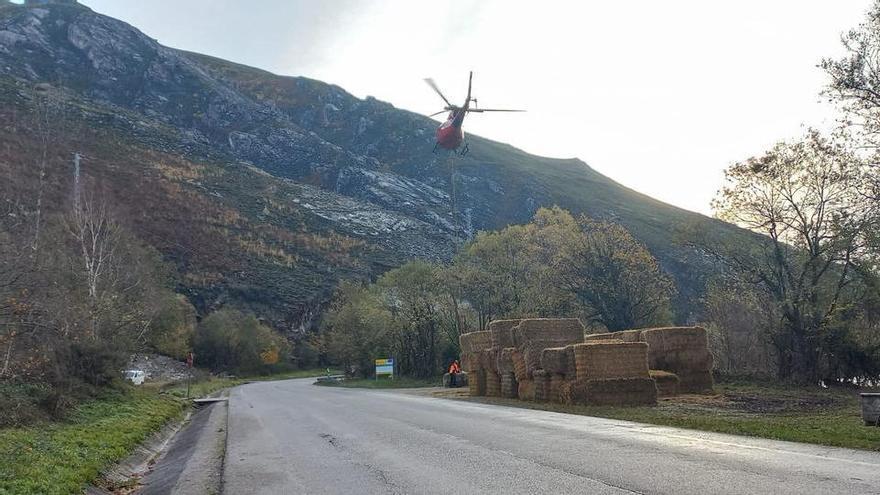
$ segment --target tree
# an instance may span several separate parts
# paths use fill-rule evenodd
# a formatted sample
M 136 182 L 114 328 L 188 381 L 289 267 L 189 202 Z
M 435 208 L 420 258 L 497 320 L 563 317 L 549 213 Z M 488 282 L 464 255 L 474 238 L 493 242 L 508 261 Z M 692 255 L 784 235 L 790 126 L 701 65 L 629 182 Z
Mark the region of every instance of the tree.
M 372 373 L 374 359 L 392 354 L 391 334 L 392 318 L 391 314 L 382 304 L 380 297 L 374 288 L 366 287 L 354 282 L 343 282 L 337 290 L 333 301 L 322 319 L 322 345 L 331 361 L 344 367 L 346 371 L 354 371 L 365 377 Z
M 815 383 L 820 375 L 819 361 L 828 355 L 822 350 L 822 338 L 840 312 L 855 296 L 853 283 L 858 277 L 857 262 L 864 253 L 866 228 L 869 220 L 863 199 L 856 193 L 860 162 L 851 152 L 811 131 L 805 139 L 792 143 L 780 143 L 765 154 L 733 165 L 726 172 L 727 186 L 721 190 L 713 205 L 720 218 L 762 234 L 767 237 L 754 237 L 739 246 L 726 246 L 717 250 L 736 272 L 765 291 L 779 310 L 784 330 L 775 336 L 780 377 Z
M 233 370 L 250 373 L 270 371 L 273 366 L 286 359 L 289 353 L 289 344 L 282 336 L 269 327 L 263 324 L 253 315 L 230 309 L 222 309 L 212 313 L 202 320 L 197 329 L 194 341 L 194 352 L 200 362 L 215 370 Z
M 714 278 L 709 282 L 704 300 L 705 306 L 705 326 L 709 335 L 710 344 L 715 360 L 715 369 L 723 373 L 770 376 L 776 373 L 775 357 L 771 351 L 772 337 L 779 332 L 779 321 L 778 310 L 772 305 L 766 305 L 767 295 L 759 286 L 742 281 L 733 274 L 723 274 Z
M 576 220 L 565 209 L 539 209 L 533 222 L 536 227 L 535 237 L 542 259 L 548 260 L 552 270 L 551 278 L 579 302 L 585 317 L 591 324 L 600 324 L 613 331 L 669 323 L 671 318 L 670 300 L 675 290 L 671 278 L 663 272 L 650 252 L 623 227 L 614 223 L 598 221 L 582 216 Z
M 441 317 L 440 307 L 443 293 L 440 287 L 436 267 L 421 261 L 412 261 L 383 275 L 376 283 L 383 305 L 393 318 L 395 356 L 402 373 L 424 378 L 435 376 L 441 368 L 439 360 L 439 348 Z

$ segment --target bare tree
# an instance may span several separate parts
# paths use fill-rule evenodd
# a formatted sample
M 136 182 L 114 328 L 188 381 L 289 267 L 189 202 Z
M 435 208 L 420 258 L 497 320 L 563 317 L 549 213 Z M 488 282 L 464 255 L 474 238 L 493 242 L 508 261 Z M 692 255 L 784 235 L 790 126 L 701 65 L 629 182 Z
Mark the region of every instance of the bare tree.
M 764 155 L 731 166 L 725 173 L 729 185 L 721 190 L 713 205 L 720 218 L 765 235 L 743 244 L 719 247 L 718 251 L 734 270 L 745 279 L 761 286 L 762 290 L 771 296 L 783 319 L 783 331 L 775 336 L 780 376 L 813 383 L 819 379 L 823 332 L 839 315 L 842 304 L 853 296 L 850 286 L 858 277 L 858 264 L 864 258 L 870 215 L 857 187 L 861 161 L 842 146 L 811 132 L 804 140 L 793 143 L 780 143 Z

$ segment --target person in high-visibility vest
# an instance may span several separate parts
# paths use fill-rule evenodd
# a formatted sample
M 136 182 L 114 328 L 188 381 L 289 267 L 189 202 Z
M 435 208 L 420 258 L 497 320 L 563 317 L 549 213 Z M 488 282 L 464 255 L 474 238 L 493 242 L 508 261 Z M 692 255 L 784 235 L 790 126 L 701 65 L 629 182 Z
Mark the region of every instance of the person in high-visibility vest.
M 461 372 L 461 369 L 458 360 L 454 360 L 450 366 L 448 372 L 450 376 L 450 387 L 457 387 L 458 385 L 457 375 Z

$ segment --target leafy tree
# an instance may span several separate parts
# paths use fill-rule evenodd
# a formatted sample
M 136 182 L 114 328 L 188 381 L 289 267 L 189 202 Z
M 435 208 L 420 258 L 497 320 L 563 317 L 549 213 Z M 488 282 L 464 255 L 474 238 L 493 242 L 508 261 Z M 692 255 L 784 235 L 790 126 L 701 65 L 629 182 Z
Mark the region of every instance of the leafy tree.
M 828 356 L 822 340 L 842 311 L 857 296 L 858 262 L 864 253 L 866 228 L 869 222 L 864 200 L 856 192 L 860 161 L 841 146 L 811 132 L 804 140 L 792 143 L 780 143 L 765 154 L 733 165 L 726 172 L 728 186 L 721 190 L 713 205 L 719 217 L 765 235 L 753 238 L 740 246 L 726 246 L 718 250 L 740 276 L 760 286 L 780 312 L 784 330 L 774 336 L 781 377 L 816 383 L 820 374 L 820 360 Z
M 320 345 L 332 361 L 343 366 L 346 371 L 353 370 L 365 377 L 372 373 L 374 359 L 392 354 L 391 335 L 392 315 L 383 305 L 380 297 L 375 290 L 352 282 L 343 282 L 338 289 L 333 302 L 324 315 L 322 322 L 322 337 Z
M 548 260 L 552 270 L 548 280 L 559 282 L 552 285 L 564 288 L 580 305 L 587 320 L 594 324 L 600 324 L 613 331 L 667 323 L 671 320 L 670 300 L 674 292 L 674 285 L 670 277 L 664 273 L 646 247 L 635 239 L 624 227 L 614 223 L 598 221 L 582 216 L 577 220 L 568 212 L 559 208 L 538 210 L 533 222 L 536 228 L 535 239 L 543 258 Z
M 157 352 L 182 360 L 192 348 L 193 340 L 195 334 L 196 318 L 196 310 L 183 295 L 169 293 L 161 296 L 158 302 L 158 310 L 151 322 L 147 338 L 148 342 Z
M 202 320 L 197 329 L 194 341 L 194 352 L 199 363 L 217 370 L 225 369 L 250 373 L 270 371 L 273 366 L 285 360 L 289 352 L 289 345 L 283 337 L 269 327 L 263 324 L 252 315 L 229 309 L 223 309 L 212 313 Z

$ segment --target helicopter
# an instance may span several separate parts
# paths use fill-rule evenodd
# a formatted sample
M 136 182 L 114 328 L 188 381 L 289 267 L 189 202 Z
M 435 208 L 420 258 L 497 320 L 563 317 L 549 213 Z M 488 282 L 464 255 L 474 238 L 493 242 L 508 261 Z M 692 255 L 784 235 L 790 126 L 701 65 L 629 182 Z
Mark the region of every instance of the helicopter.
M 429 116 L 433 117 L 448 111 L 449 115 L 444 123 L 439 126 L 436 132 L 436 141 L 433 152 L 439 147 L 456 152 L 464 141 L 464 133 L 462 127 L 465 116 L 469 113 L 498 112 L 522 112 L 526 110 L 510 109 L 495 109 L 479 108 L 477 99 L 471 97 L 473 72 L 471 70 L 469 77 L 467 96 L 463 105 L 459 106 L 454 105 L 446 98 L 432 78 L 426 78 L 425 81 L 440 97 L 447 104 L 444 109 Z M 468 146 L 466 142 L 459 154 L 463 157 L 468 151 Z

